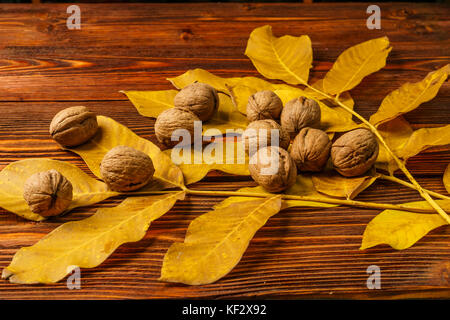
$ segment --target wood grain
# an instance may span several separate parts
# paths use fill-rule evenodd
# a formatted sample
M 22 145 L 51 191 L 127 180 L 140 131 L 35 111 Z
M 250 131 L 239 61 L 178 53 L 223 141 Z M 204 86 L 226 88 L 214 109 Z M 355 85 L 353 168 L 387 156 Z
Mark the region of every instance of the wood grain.
M 352 92 L 357 104 L 356 110 L 367 117 L 374 112 L 385 95 L 407 81 L 418 81 L 429 72 L 449 62 L 450 43 L 449 6 L 424 4 L 381 4 L 382 30 L 366 30 L 366 4 L 201 4 L 182 5 L 156 4 L 81 4 L 82 30 L 66 29 L 66 5 L 0 5 L 0 169 L 13 161 L 35 157 L 47 157 L 71 162 L 89 173 L 86 166 L 75 154 L 61 150 L 48 136 L 48 124 L 58 110 L 75 105 L 85 105 L 94 111 L 115 118 L 141 136 L 155 142 L 153 120 L 140 116 L 119 90 L 154 90 L 171 88 L 165 78 L 175 76 L 193 68 L 203 68 L 222 76 L 259 76 L 250 61 L 243 54 L 248 36 L 253 28 L 270 23 L 276 35 L 291 34 L 295 35 L 308 34 L 312 40 L 314 52 L 313 80 L 321 78 L 339 54 L 350 45 L 387 34 L 393 46 L 386 68 L 368 77 Z M 122 246 L 98 268 L 82 271 L 82 290 L 68 290 L 65 281 L 49 286 L 19 286 L 0 280 L 0 299 L 37 299 L 208 298 L 262 297 L 267 298 L 449 298 L 450 227 L 446 226 L 436 229 L 410 249 L 398 252 L 384 245 L 364 251 L 358 250 L 365 226 L 379 211 L 350 208 L 291 208 L 273 217 L 256 235 L 238 266 L 226 277 L 211 285 L 189 286 L 158 282 L 163 256 L 173 241 L 182 241 L 188 224 L 196 217 L 209 210 L 223 198 L 189 196 L 154 223 L 142 241 Z M 99 206 L 114 206 L 121 202 L 121 197 L 107 200 L 100 205 L 77 209 L 69 215 L 41 223 L 28 222 L 0 209 L 0 268 L 6 267 L 19 247 L 32 245 L 61 223 L 90 216 Z M 440 177 L 450 160 L 449 146 L 431 149 L 409 160 L 408 167 L 425 188 L 445 193 Z M 450 87 L 447 81 L 436 98 L 408 114 L 407 119 L 417 128 L 450 124 Z M 379 181 L 360 195 L 359 200 L 399 203 L 420 199 L 416 192 L 389 182 Z M 248 178 L 212 172 L 206 179 L 192 186 L 200 190 L 232 190 L 256 184 Z M 382 269 L 382 290 L 368 290 L 366 269 L 374 263 Z

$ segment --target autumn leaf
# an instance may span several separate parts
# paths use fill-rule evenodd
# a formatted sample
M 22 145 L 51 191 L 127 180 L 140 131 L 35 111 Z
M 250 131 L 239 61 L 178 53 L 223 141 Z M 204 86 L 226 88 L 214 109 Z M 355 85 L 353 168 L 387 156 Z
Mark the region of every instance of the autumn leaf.
M 39 172 L 55 169 L 68 179 L 71 183 L 73 187 L 73 199 L 70 205 L 66 211 L 67 212 L 77 207 L 88 206 L 102 201 L 107 198 L 115 196 L 119 193 L 108 190 L 107 186 L 103 182 L 93 179 L 76 166 L 65 162 L 48 159 L 28 159 L 11 163 L 0 172 L 0 206 L 5 209 L 18 215 L 26 219 L 37 221 L 45 220 L 45 218 L 30 211 L 29 207 L 23 196 L 23 187 L 27 179 L 32 175 Z
M 128 198 L 116 207 L 99 209 L 96 214 L 84 220 L 65 223 L 53 231 L 33 246 L 21 248 L 15 255 L 10 265 L 3 270 L 2 277 L 10 280 L 10 282 L 23 284 L 44 283 L 55 283 L 63 278 L 72 271 L 75 266 L 82 268 L 94 268 L 103 262 L 116 248 L 125 243 L 138 241 L 143 238 L 152 221 L 156 220 L 172 208 L 176 201 L 184 199 L 184 191 L 162 195 Z
M 446 65 L 438 70 L 429 73 L 422 81 L 415 83 L 406 83 L 396 90 L 395 90 L 385 97 L 380 106 L 377 112 L 370 117 L 370 122 L 376 126 L 389 121 L 416 108 L 421 104 L 434 98 L 450 72 L 450 65 Z
M 389 41 L 387 37 L 383 37 L 364 42 L 351 47 L 345 50 L 338 58 L 330 70 L 325 76 L 323 80 L 323 87 L 326 93 L 331 94 L 339 94 L 353 88 L 359 84 L 364 77 L 379 70 L 385 66 L 387 57 L 392 48 L 389 45 Z
M 450 193 L 450 164 L 449 164 L 446 169 L 443 176 L 443 182 L 447 192 Z
M 187 150 L 175 148 L 164 151 L 181 170 L 183 172 L 184 180 L 186 185 L 194 183 L 201 180 L 212 170 L 218 170 L 227 173 L 237 175 L 249 175 L 248 166 L 248 156 L 246 156 L 243 146 L 241 142 L 230 142 L 218 141 L 210 144 L 201 149 L 193 147 Z
M 322 172 L 312 175 L 312 180 L 314 184 L 315 189 L 320 192 L 329 196 L 350 199 L 354 199 L 357 195 L 363 191 L 371 185 L 376 181 L 377 177 L 373 175 L 359 176 L 350 178 L 344 177 L 332 170 L 327 170 Z
M 178 91 L 176 90 L 165 90 L 161 91 L 120 91 L 125 94 L 135 107 L 139 113 L 143 116 L 148 117 L 157 118 L 160 113 L 166 110 L 174 107 L 174 98 Z
M 281 208 L 281 197 L 277 195 L 272 197 L 250 201 L 230 204 L 230 206 L 220 208 L 202 215 L 191 222 L 188 228 L 184 243 L 173 243 L 164 257 L 160 280 L 195 285 L 207 284 L 212 283 L 225 276 L 237 265 L 248 246 L 255 233 L 266 223 L 269 218 L 279 212 Z
M 88 142 L 80 146 L 68 149 L 80 155 L 86 163 L 91 171 L 98 177 L 101 178 L 100 169 L 100 164 L 105 154 L 114 147 L 121 145 L 132 147 L 145 153 L 152 159 L 155 168 L 154 179 L 146 186 L 141 190 L 160 190 L 168 188 L 179 187 L 183 187 L 183 176 L 181 170 L 171 162 L 170 158 L 151 142 L 136 135 L 131 130 L 112 119 L 104 116 L 98 116 L 97 119 L 99 126 L 99 132 Z
M 308 83 L 309 71 L 312 64 L 312 50 L 311 41 L 309 37 L 305 35 L 298 37 L 288 35 L 278 38 L 273 36 L 271 26 L 268 25 L 254 29 L 250 35 L 245 53 L 249 57 L 260 74 L 269 79 L 277 79 L 282 80 L 290 84 L 304 84 Z
M 445 220 L 437 214 L 425 214 L 396 210 L 385 210 L 371 220 L 364 231 L 363 238 L 360 250 L 366 249 L 381 244 L 387 244 L 397 250 L 402 250 L 410 247 L 432 230 L 443 225 L 447 224 Z M 404 204 L 410 206 L 418 208 L 431 208 L 426 201 L 421 201 Z M 450 209 L 450 200 L 435 200 L 445 211 Z

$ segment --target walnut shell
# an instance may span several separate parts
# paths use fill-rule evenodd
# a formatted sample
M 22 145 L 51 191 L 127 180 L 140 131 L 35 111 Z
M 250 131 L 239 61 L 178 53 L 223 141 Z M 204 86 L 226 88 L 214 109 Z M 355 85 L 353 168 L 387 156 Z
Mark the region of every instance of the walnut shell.
M 287 151 L 281 148 L 274 146 L 269 146 L 260 149 L 250 158 L 249 167 L 250 174 L 255 181 L 265 189 L 270 192 L 280 192 L 289 188 L 295 184 L 297 175 L 297 167 Z
M 192 144 L 194 141 L 194 121 L 200 121 L 200 119 L 193 113 L 185 109 L 173 108 L 163 111 L 157 118 L 155 124 L 155 133 L 157 138 L 159 142 L 163 143 L 166 147 L 173 147 L 176 145 L 183 146 L 181 145 Z M 190 135 L 189 139 L 185 141 L 180 142 L 171 140 L 173 132 L 178 129 L 183 129 L 187 130 Z
M 155 171 L 152 161 L 148 155 L 143 152 L 127 146 L 117 146 L 109 151 L 104 157 L 100 166 L 100 171 L 103 179 L 112 190 L 119 191 L 131 191 L 136 190 L 146 185 L 152 178 Z
M 73 188 L 71 183 L 60 173 L 53 169 L 52 170 L 41 172 L 34 174 L 27 179 L 24 185 L 23 197 L 28 204 L 31 211 L 44 217 L 56 216 L 64 212 L 69 206 L 72 200 L 73 194 Z
M 302 129 L 301 130 L 294 140 L 290 152 L 292 158 L 296 164 L 299 171 L 305 171 L 318 172 L 322 170 L 326 164 L 329 157 L 331 146 L 331 142 L 328 137 L 328 136 L 324 131 L 317 129 L 307 127 Z
M 259 120 L 251 122 L 243 133 L 242 138 L 245 150 L 251 155 L 255 153 L 260 147 L 263 147 L 273 145 L 272 140 L 272 130 L 278 130 L 278 138 L 275 142 L 280 148 L 287 149 L 289 146 L 290 140 L 289 135 L 285 131 L 278 123 L 273 120 L 266 119 L 264 120 Z M 264 132 L 267 136 L 263 137 Z
M 95 113 L 91 112 L 84 106 L 77 106 L 64 109 L 55 115 L 50 125 L 50 133 L 53 139 L 61 145 L 67 147 L 71 147 L 80 145 L 91 139 L 98 131 L 98 125 L 96 115 Z
M 357 176 L 363 174 L 369 170 L 375 162 L 378 156 L 379 146 L 376 138 L 370 130 L 362 128 L 347 132 L 340 137 L 332 144 L 331 153 L 331 157 L 334 168 L 341 174 L 344 176 L 349 177 Z
M 283 106 L 281 99 L 273 92 L 268 90 L 257 92 L 249 97 L 246 109 L 246 114 L 249 121 L 253 121 L 266 119 L 270 119 L 274 120 L 279 119 Z
M 214 114 L 217 110 L 219 106 L 219 97 L 217 91 L 211 86 L 207 84 L 203 83 L 196 82 L 189 85 L 184 88 L 178 92 L 174 99 L 174 104 L 176 108 L 185 109 L 190 111 L 194 113 L 200 120 L 205 121 L 211 119 Z
M 320 128 L 321 110 L 317 102 L 311 99 L 303 97 L 299 97 L 294 99 L 287 102 L 282 111 L 280 121 L 282 126 L 290 135 L 292 139 L 298 134 L 301 129 L 305 127 Z

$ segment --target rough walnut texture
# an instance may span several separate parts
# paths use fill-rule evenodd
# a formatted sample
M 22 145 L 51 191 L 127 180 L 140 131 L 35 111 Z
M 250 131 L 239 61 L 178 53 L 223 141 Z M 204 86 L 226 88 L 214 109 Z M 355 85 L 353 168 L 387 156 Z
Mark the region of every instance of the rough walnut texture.
M 56 114 L 50 125 L 50 133 L 54 140 L 58 142 L 61 145 L 67 147 L 71 147 L 80 145 L 86 142 L 94 136 L 98 129 L 98 125 L 96 115 L 95 113 L 91 112 L 84 106 L 78 106 L 65 109 Z
M 249 121 L 253 121 L 266 119 L 270 119 L 274 120 L 279 119 L 283 106 L 281 99 L 273 92 L 268 90 L 257 92 L 249 97 L 247 105 L 246 110 L 247 117 Z
M 217 110 L 219 105 L 219 98 L 217 93 L 215 89 L 211 86 L 207 84 L 203 83 L 192 83 L 184 88 L 175 96 L 174 100 L 174 104 L 176 108 L 186 109 L 192 112 L 202 121 L 206 121 L 212 118 L 214 114 Z
M 331 159 L 336 170 L 344 176 L 349 177 L 357 176 L 363 174 L 370 169 L 377 159 L 379 148 L 376 138 L 368 129 L 361 128 L 350 131 L 346 133 L 339 138 L 332 144 L 331 153 Z
M 250 158 L 249 169 L 251 175 L 254 180 L 265 189 L 270 192 L 280 192 L 289 188 L 295 184 L 297 175 L 296 165 L 286 150 L 274 146 L 270 146 L 261 149 Z
M 31 211 L 44 217 L 54 216 L 63 213 L 69 206 L 72 200 L 72 194 L 73 190 L 72 185 L 63 175 L 55 170 L 51 170 L 34 174 L 28 178 L 24 185 L 23 197 L 28 204 Z
M 152 161 L 148 155 L 140 151 L 130 147 L 124 146 L 117 146 L 109 151 L 102 160 L 100 168 L 101 174 L 104 180 L 112 190 L 119 191 L 131 191 L 139 189 L 148 183 L 152 178 L 155 171 Z
M 273 120 L 265 119 L 267 120 L 259 120 L 251 122 L 243 133 L 242 138 L 246 152 L 250 155 L 254 154 L 259 148 L 267 146 L 274 145 L 272 141 L 272 130 L 278 130 L 278 137 L 275 141 L 278 145 L 280 147 L 287 150 L 289 145 L 290 141 L 289 135 L 285 131 L 278 123 Z M 267 135 L 264 137 L 264 133 Z
M 155 133 L 157 138 L 159 142 L 163 143 L 166 147 L 172 147 L 176 145 L 180 146 L 193 143 L 194 137 L 194 121 L 200 121 L 200 119 L 193 113 L 185 109 L 172 108 L 164 111 L 157 117 L 155 124 Z M 173 132 L 178 129 L 184 129 L 188 131 L 190 135 L 189 139 L 180 142 L 171 140 Z
M 290 151 L 290 155 L 296 164 L 299 171 L 307 171 L 318 172 L 322 170 L 326 163 L 329 157 L 331 146 L 331 142 L 328 137 L 328 136 L 324 131 L 317 129 L 306 127 L 301 130 L 294 140 Z
M 319 106 L 317 102 L 311 99 L 300 97 L 287 102 L 282 111 L 281 116 L 280 122 L 282 127 L 289 133 L 292 139 L 298 134 L 301 129 L 305 127 L 318 128 L 320 127 L 321 111 Z

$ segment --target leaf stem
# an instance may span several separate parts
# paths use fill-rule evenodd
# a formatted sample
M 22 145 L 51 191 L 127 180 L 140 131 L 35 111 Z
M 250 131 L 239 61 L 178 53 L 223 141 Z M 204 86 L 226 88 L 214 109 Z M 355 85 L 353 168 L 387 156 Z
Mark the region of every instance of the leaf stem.
M 318 93 L 329 99 L 333 100 L 341 107 L 345 110 L 350 113 L 357 118 L 369 128 L 374 135 L 375 135 L 391 157 L 392 157 L 399 167 L 410 181 L 414 187 L 419 193 L 439 214 L 449 225 L 450 223 L 450 218 L 447 214 L 436 202 L 425 189 L 424 190 L 412 175 L 407 169 L 403 161 L 398 158 L 393 152 L 387 144 L 384 139 L 376 128 L 372 124 L 359 114 L 340 101 L 338 98 L 338 96 L 334 97 L 320 90 L 315 88 L 304 81 L 301 78 L 297 77 L 301 84 Z

